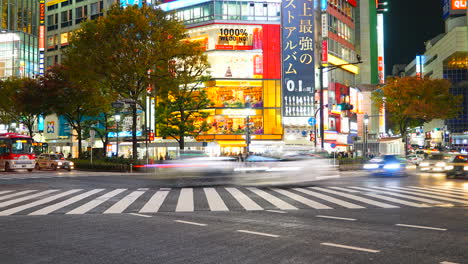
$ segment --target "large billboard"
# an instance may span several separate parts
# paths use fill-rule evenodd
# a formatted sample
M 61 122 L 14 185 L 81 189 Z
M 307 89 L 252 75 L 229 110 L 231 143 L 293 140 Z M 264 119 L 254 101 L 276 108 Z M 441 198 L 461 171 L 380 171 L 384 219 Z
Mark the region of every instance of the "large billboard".
M 450 16 L 457 16 L 464 15 L 466 14 L 467 4 L 467 0 L 442 0 L 443 8 L 443 18 L 446 19 Z
M 305 117 L 313 115 L 315 75 L 315 68 L 314 49 L 315 45 L 314 32 L 314 0 L 283 0 L 281 9 L 282 15 L 281 21 L 282 25 L 282 95 L 283 117 Z

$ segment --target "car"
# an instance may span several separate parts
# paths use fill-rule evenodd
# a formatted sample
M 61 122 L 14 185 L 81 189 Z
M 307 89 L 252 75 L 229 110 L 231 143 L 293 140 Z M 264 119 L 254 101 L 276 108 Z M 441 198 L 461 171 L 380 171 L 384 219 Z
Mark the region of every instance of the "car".
M 70 171 L 75 168 L 74 167 L 74 163 L 71 161 L 65 160 L 65 158 L 60 154 L 49 154 L 45 153 L 39 155 L 36 160 L 36 163 L 35 167 L 37 170 L 48 169 L 54 170 L 63 169 Z
M 431 154 L 427 156 L 424 160 L 419 163 L 419 170 L 425 172 L 444 172 L 448 161 L 452 155 L 448 155 L 443 153 L 434 153 L 436 154 Z
M 446 166 L 445 169 L 446 177 L 449 178 L 453 178 L 462 177 L 464 178 L 468 176 L 468 155 L 455 155 L 448 161 Z
M 412 154 L 407 156 L 407 161 L 410 163 L 415 165 L 419 165 L 420 163 L 423 159 L 421 156 L 414 154 Z
M 407 171 L 410 167 L 405 159 L 396 155 L 382 155 L 371 159 L 368 163 L 364 164 L 363 168 L 369 172 L 373 175 L 388 176 L 406 176 Z

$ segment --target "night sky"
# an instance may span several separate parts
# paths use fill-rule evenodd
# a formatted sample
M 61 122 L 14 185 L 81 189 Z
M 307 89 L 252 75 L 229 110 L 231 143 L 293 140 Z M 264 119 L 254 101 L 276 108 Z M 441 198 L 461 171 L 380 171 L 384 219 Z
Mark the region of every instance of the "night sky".
M 433 38 L 444 31 L 445 26 L 442 17 L 442 0 L 386 0 L 389 4 L 389 10 L 385 15 L 385 54 L 386 74 L 391 75 L 392 68 L 394 64 L 407 64 L 412 61 L 417 54 L 422 54 L 425 50 L 424 42 Z

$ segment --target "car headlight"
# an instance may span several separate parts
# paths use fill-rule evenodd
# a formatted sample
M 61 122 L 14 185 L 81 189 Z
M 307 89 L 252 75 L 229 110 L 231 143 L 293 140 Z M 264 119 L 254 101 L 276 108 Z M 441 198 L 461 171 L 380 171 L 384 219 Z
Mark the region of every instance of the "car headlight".
M 366 164 L 362 167 L 365 169 L 376 169 L 380 166 L 377 164 Z
M 396 169 L 400 168 L 400 164 L 396 163 L 392 163 L 394 164 L 388 164 L 384 165 L 384 167 L 382 168 L 387 169 Z
M 464 166 L 464 170 L 467 171 L 468 171 L 468 166 Z
M 434 165 L 437 167 L 445 167 L 446 165 L 446 163 L 444 162 L 438 162 Z
M 454 167 L 450 165 L 448 166 L 447 167 L 446 165 L 445 170 L 452 170 Z
M 69 162 L 69 166 L 70 164 L 71 166 L 75 164 L 73 162 Z
M 56 163 L 60 166 L 62 165 L 62 162 L 60 162 Z
M 422 162 L 421 161 L 420 166 L 425 167 L 423 166 L 428 166 L 431 165 L 427 162 Z

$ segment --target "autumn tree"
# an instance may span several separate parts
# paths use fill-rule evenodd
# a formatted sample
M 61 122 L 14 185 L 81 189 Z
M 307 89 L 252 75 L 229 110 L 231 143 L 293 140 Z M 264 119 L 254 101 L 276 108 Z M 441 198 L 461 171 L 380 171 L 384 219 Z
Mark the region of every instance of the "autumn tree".
M 206 121 L 207 112 L 199 111 L 214 105 L 207 96 L 206 91 L 201 88 L 203 83 L 209 79 L 207 72 L 209 66 L 206 56 L 199 42 L 182 42 L 179 46 L 179 52 L 178 59 L 174 61 L 170 66 L 171 78 L 167 78 L 162 82 L 163 86 L 157 92 L 159 100 L 156 111 L 156 118 L 158 125 L 160 136 L 173 138 L 178 141 L 180 150 L 184 150 L 185 145 L 184 137 L 195 137 L 201 133 L 207 131 L 209 127 Z
M 382 87 L 373 93 L 373 100 L 375 105 L 379 108 L 384 105 L 391 121 L 395 123 L 402 137 L 405 141 L 405 153 L 408 153 L 407 134 L 407 129 L 435 119 L 446 119 L 456 117 L 461 110 L 461 105 L 462 97 L 452 95 L 449 90 L 452 84 L 448 81 L 443 79 L 434 79 L 414 77 L 392 77 L 387 79 L 386 84 Z
M 152 84 L 158 83 L 161 78 L 168 78 L 169 63 L 175 59 L 179 53 L 178 49 L 182 40 L 186 37 L 185 26 L 179 21 L 160 9 L 155 9 L 146 5 L 142 7 L 130 6 L 123 8 L 118 5 L 113 5 L 105 16 L 95 20 L 91 20 L 81 24 L 81 28 L 72 37 L 69 46 L 65 52 L 67 58 L 64 64 L 73 69 L 78 69 L 83 78 L 92 79 L 102 83 L 102 87 L 106 87 L 116 93 L 121 100 L 125 100 L 130 103 L 133 121 L 132 126 L 133 158 L 137 158 L 137 112 L 138 106 L 145 111 L 144 97 L 148 87 Z
M 102 90 L 98 89 L 85 79 L 80 81 L 73 78 L 70 70 L 61 65 L 55 65 L 46 72 L 42 80 L 49 96 L 54 99 L 50 106 L 53 112 L 58 115 L 63 116 L 70 126 L 76 133 L 78 144 L 78 150 L 80 157 L 82 153 L 82 143 L 84 130 L 92 125 L 102 112 L 109 112 L 111 98 L 102 93 Z
M 15 77 L 11 77 L 0 82 L 0 94 L 2 95 L 0 98 L 0 110 L 3 114 L 3 118 L 9 123 L 14 121 L 23 124 L 27 127 L 29 135 L 32 137 L 34 132 L 33 129 L 39 115 L 43 115 L 44 116 L 50 114 L 50 109 L 47 105 L 47 101 L 49 100 L 48 95 L 45 91 L 39 79 L 36 79 L 27 77 L 21 78 Z

